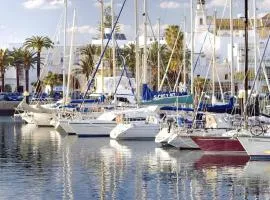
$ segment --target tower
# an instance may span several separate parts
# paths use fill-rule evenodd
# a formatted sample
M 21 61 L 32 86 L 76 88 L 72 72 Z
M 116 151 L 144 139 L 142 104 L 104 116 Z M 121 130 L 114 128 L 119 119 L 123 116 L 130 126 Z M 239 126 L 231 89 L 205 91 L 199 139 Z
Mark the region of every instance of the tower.
M 205 0 L 197 0 L 197 2 L 195 14 L 195 30 L 193 31 L 198 32 L 202 32 L 207 30 L 207 24 L 206 17 L 207 15 L 205 5 Z

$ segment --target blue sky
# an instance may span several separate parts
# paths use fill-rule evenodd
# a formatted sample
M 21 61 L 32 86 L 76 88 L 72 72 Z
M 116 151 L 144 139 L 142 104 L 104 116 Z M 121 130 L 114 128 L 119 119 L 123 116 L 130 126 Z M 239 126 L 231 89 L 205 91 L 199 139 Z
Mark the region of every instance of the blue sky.
M 34 35 L 46 35 L 52 38 L 57 29 L 57 25 L 63 12 L 63 0 L 0 0 L 1 4 L 0 11 L 0 45 L 4 46 L 10 43 L 14 43 L 23 42 L 25 38 Z M 86 43 L 90 41 L 92 37 L 96 35 L 97 24 L 100 20 L 100 12 L 97 0 L 68 0 L 69 4 L 68 11 L 69 15 L 68 20 L 70 26 L 72 22 L 72 12 L 75 7 L 77 11 L 77 24 L 76 43 Z M 163 25 L 168 24 L 181 24 L 185 15 L 189 16 L 190 6 L 189 4 L 190 0 L 148 0 L 149 16 L 153 25 L 156 25 L 157 18 L 161 18 L 161 22 Z M 126 33 L 129 39 L 134 39 L 134 12 L 133 8 L 134 0 L 127 0 L 127 3 L 120 20 L 123 32 Z M 207 4 L 208 14 L 212 14 L 214 9 L 217 9 L 218 15 L 222 15 L 223 8 L 229 0 L 206 0 Z M 270 0 L 257 0 L 258 13 L 267 12 L 270 10 Z M 234 14 L 243 13 L 243 0 L 236 0 L 234 3 Z M 123 0 L 114 0 L 117 14 L 123 1 Z M 142 24 L 142 16 L 141 18 L 143 0 L 139 0 L 140 8 L 140 21 Z M 225 15 L 228 15 L 228 6 L 225 11 Z M 105 4 L 111 1 L 104 0 Z M 251 6 L 252 0 L 249 0 Z

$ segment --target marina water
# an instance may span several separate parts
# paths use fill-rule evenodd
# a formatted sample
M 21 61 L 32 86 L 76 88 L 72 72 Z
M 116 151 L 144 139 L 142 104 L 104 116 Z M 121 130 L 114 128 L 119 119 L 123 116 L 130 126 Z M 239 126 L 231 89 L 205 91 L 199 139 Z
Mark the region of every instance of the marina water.
M 51 128 L 37 128 L 33 125 L 26 125 L 14 122 L 8 118 L 2 118 L 0 125 L 0 199 L 175 199 L 270 199 L 270 162 L 249 161 L 249 157 L 242 155 L 208 155 L 200 151 L 182 151 L 171 148 L 161 148 L 152 141 L 116 141 L 109 138 L 77 138 L 77 136 L 63 136 Z

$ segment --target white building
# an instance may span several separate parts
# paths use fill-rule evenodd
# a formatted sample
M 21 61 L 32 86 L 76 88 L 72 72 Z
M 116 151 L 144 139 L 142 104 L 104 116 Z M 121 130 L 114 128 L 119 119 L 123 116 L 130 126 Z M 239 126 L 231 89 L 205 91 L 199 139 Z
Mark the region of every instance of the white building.
M 215 74 L 216 88 L 219 88 L 218 79 L 221 83 L 224 90 L 230 90 L 230 85 L 231 73 L 230 69 L 232 60 L 231 57 L 230 24 L 230 19 L 217 19 L 214 23 L 213 16 L 209 16 L 205 7 L 205 1 L 198 0 L 197 3 L 195 12 L 194 43 L 195 76 L 200 76 L 212 79 L 213 75 L 212 71 L 213 67 L 214 49 L 215 47 L 215 56 L 216 60 L 215 69 Z M 233 70 L 235 73 L 244 71 L 245 62 L 244 35 L 244 22 L 243 18 L 237 18 L 233 20 Z M 266 33 L 269 29 L 270 21 L 268 15 L 264 15 L 257 19 L 257 24 L 264 28 L 257 31 L 258 42 L 257 47 L 258 48 L 257 53 L 258 57 L 257 63 L 257 67 L 259 67 L 260 59 L 262 53 L 265 47 L 266 39 Z M 254 30 L 252 30 L 252 24 L 255 19 L 250 19 L 248 34 L 249 42 L 248 48 L 249 50 L 249 61 L 248 66 L 251 71 L 254 70 Z M 187 41 L 190 41 L 190 34 L 189 32 Z M 237 86 L 242 87 L 241 81 Z M 189 49 L 191 48 L 190 43 L 187 44 Z M 270 77 L 270 72 L 267 76 Z M 211 67 L 208 71 L 209 65 Z M 216 34 L 214 33 L 216 28 Z M 269 73 L 270 69 L 267 69 Z M 214 43 L 214 38 L 215 40 L 215 46 Z

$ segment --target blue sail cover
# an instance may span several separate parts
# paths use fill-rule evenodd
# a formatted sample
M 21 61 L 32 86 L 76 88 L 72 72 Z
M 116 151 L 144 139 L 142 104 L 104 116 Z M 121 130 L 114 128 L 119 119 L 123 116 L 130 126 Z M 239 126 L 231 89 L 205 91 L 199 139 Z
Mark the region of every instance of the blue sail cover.
M 229 103 L 220 105 L 214 105 L 205 103 L 201 103 L 199 107 L 198 111 L 212 112 L 217 113 L 228 113 L 232 112 L 234 105 L 234 99 L 235 98 L 231 97 Z M 172 106 L 164 106 L 160 108 L 160 110 L 175 111 L 194 111 L 194 109 L 192 108 L 188 108 Z
M 228 113 L 232 112 L 232 111 L 234 107 L 234 97 L 231 97 L 229 101 L 229 103 L 225 104 L 218 105 L 214 105 L 205 103 L 201 103 L 199 109 L 199 111 L 203 111 L 219 113 Z
M 143 84 L 142 95 L 142 100 L 145 101 L 150 101 L 154 99 L 155 98 L 162 97 L 166 97 L 179 96 L 188 95 L 188 93 L 186 92 L 164 92 L 158 91 L 160 92 L 154 91 L 153 91 L 149 88 L 147 84 Z

